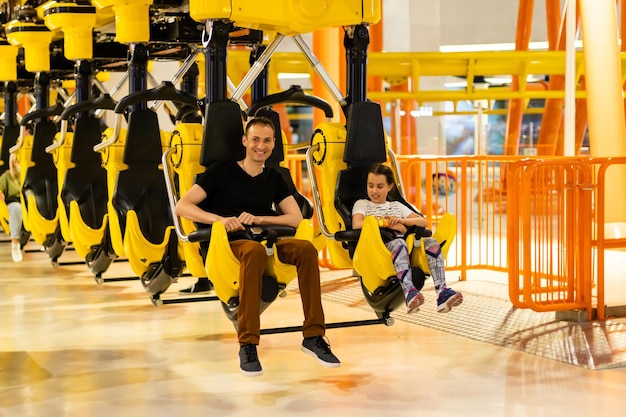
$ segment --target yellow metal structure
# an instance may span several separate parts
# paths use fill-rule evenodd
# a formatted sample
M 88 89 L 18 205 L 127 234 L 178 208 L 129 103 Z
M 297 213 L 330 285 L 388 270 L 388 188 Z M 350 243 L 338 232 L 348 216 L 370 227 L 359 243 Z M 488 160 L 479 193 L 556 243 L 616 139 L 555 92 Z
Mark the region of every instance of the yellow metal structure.
M 239 261 L 232 252 L 225 227 L 220 221 L 212 224 L 211 236 L 206 261 L 206 269 L 207 275 L 213 284 L 216 295 L 223 303 L 228 304 L 231 299 L 239 296 L 239 285 L 238 281 L 240 266 Z M 267 263 L 265 274 L 275 278 L 280 287 L 285 288 L 297 275 L 296 266 L 284 263 L 279 260 L 277 251 L 274 251 Z M 310 220 L 304 219 L 300 224 L 294 237 L 298 239 L 309 240 L 313 233 L 313 226 Z M 266 242 L 261 242 L 264 246 Z
M 48 219 L 39 212 L 35 196 L 31 193 L 25 195 L 22 193 L 21 197 L 22 203 L 23 223 L 24 229 L 30 232 L 32 237 L 38 244 L 42 245 L 46 242 L 47 236 L 55 233 L 59 219 L 59 214 L 57 209 L 54 218 Z M 35 166 L 31 159 L 33 144 L 33 135 L 24 135 L 22 139 L 23 143 L 16 154 L 20 168 L 20 182 L 24 184 L 29 168 Z
M 381 236 L 377 219 L 372 216 L 367 216 L 364 220 L 359 240 L 354 253 L 353 260 L 354 268 L 362 278 L 363 286 L 373 293 L 379 288 L 385 286 L 389 278 L 396 276 L 391 253 L 384 244 Z M 445 243 L 442 247 L 441 256 L 445 259 L 456 234 L 456 217 L 447 212 L 440 220 L 433 236 L 440 244 Z M 423 244 L 415 245 L 415 235 L 410 235 L 407 239 L 407 245 L 409 249 L 412 266 L 420 268 L 426 275 L 431 274 Z
M 26 69 L 31 72 L 50 71 L 50 59 L 49 46 L 55 34 L 42 23 L 31 21 L 25 21 L 13 20 L 5 25 L 7 39 L 12 45 L 24 47 L 25 63 Z
M 0 39 L 0 62 L 2 62 L 2 65 L 0 65 L 0 81 L 13 81 L 17 80 L 17 63 L 16 61 L 19 50 L 18 46 L 10 44 L 4 40 Z M 15 65 L 11 65 L 11 63 L 15 63 Z
M 320 163 L 320 168 L 316 167 L 316 175 L 319 179 L 318 183 L 320 188 L 319 192 L 321 196 L 322 210 L 324 214 L 324 221 L 330 233 L 335 233 L 341 230 L 346 230 L 346 225 L 334 206 L 335 189 L 338 173 L 348 167 L 343 160 L 346 136 L 345 127 L 339 123 L 322 123 L 316 129 L 311 142 L 313 149 L 318 146 L 313 155 L 314 159 Z M 329 238 L 326 243 L 327 250 L 334 266 L 338 268 L 352 268 L 352 260 L 346 250 L 341 243 Z
M 114 251 L 117 256 L 121 257 L 125 256 L 122 231 L 119 225 L 119 218 L 112 204 L 111 197 L 115 190 L 117 174 L 122 171 L 128 168 L 123 162 L 124 148 L 126 137 L 126 130 L 121 130 L 118 138 L 116 142 L 102 149 L 102 157 L 103 165 L 107 172 L 107 189 L 109 198 L 107 203 L 107 207 L 110 229 L 112 246 Z M 113 128 L 107 128 L 103 133 L 103 142 L 111 138 L 114 132 Z
M 414 100 L 417 107 L 425 103 L 448 101 L 455 103 L 455 107 L 447 113 L 459 113 L 456 103 L 475 100 L 487 100 L 491 103 L 483 112 L 491 114 L 506 114 L 506 109 L 493 109 L 492 102 L 496 100 L 524 99 L 525 112 L 542 113 L 541 107 L 530 109 L 526 107 L 531 99 L 563 99 L 565 94 L 563 90 L 549 90 L 545 88 L 536 88 L 536 81 L 545 77 L 565 74 L 565 51 L 488 51 L 484 52 L 372 52 L 368 54 L 367 75 L 379 76 L 392 85 L 401 82 L 408 82 L 410 86 L 402 91 L 367 91 L 368 98 L 377 101 Z M 293 52 L 275 52 L 269 63 L 269 88 L 271 93 L 281 91 L 277 74 L 292 73 L 314 75 L 310 65 L 302 54 Z M 228 73 L 231 80 L 237 85 L 249 67 L 249 52 L 242 50 L 230 50 L 228 56 Z M 446 76 L 455 77 L 467 81 L 466 87 L 453 89 L 443 86 L 438 89 L 424 89 L 421 82 L 422 77 Z M 520 78 L 519 88 L 515 89 L 507 85 L 480 89 L 474 82 L 474 76 L 493 77 L 507 77 L 516 76 Z M 587 98 L 587 92 L 579 81 L 586 74 L 582 53 L 577 53 L 577 83 L 580 87 L 576 92 L 576 98 Z M 622 80 L 626 82 L 626 51 L 620 55 L 622 74 Z M 434 115 L 443 114 L 435 111 Z
M 71 162 L 71 157 L 72 145 L 74 137 L 72 132 L 67 132 L 65 138 L 63 145 L 55 149 L 52 154 L 53 160 L 56 167 L 58 188 L 57 201 L 58 202 L 59 224 L 63 239 L 67 242 L 72 242 L 69 227 L 69 218 L 66 212 L 64 203 L 61 197 L 62 186 L 65 182 L 66 175 L 69 169 L 73 168 L 76 165 Z M 58 141 L 60 135 L 58 132 L 55 136 L 55 141 Z M 85 257 L 81 254 L 83 258 Z
M 169 163 L 173 168 L 178 178 L 179 194 L 184 195 L 195 183 L 196 176 L 206 170 L 200 163 L 200 158 L 202 146 L 203 132 L 203 126 L 198 123 L 178 123 L 171 134 L 170 143 L 170 147 L 175 149 L 170 155 Z M 197 242 L 182 242 L 182 246 L 186 267 L 193 276 L 198 277 L 202 277 L 206 276 L 205 263 L 200 254 L 200 244 Z M 197 229 L 194 222 L 184 218 L 180 218 L 184 234 L 188 234 Z
M 381 17 L 381 0 L 329 0 L 321 1 L 299 0 L 278 0 L 261 2 L 256 0 L 189 0 L 190 16 L 197 21 L 227 19 L 234 22 L 239 26 L 271 32 L 276 32 L 286 35 L 297 35 L 325 28 L 355 25 L 363 23 L 377 23 Z
M 97 14 L 102 15 L 102 19 L 107 19 L 112 13 L 115 16 L 116 40 L 121 43 L 140 43 L 149 42 L 150 36 L 150 21 L 149 8 L 153 0 L 93 0 L 92 3 L 102 11 Z
M 71 161 L 71 157 L 74 135 L 72 132 L 67 132 L 63 144 L 59 147 L 54 149 L 53 154 L 53 160 L 57 169 L 57 179 L 59 186 L 59 192 L 57 197 L 58 205 L 57 209 L 60 229 L 64 241 L 73 243 L 73 246 L 76 252 L 81 258 L 86 259 L 91 252 L 93 247 L 101 244 L 107 224 L 108 214 L 104 216 L 101 228 L 95 229 L 86 224 L 81 214 L 78 202 L 74 200 L 70 202 L 69 213 L 66 209 L 65 203 L 61 197 L 62 187 L 65 182 L 68 171 L 76 166 Z M 55 141 L 59 141 L 59 134 L 57 134 Z
M 134 210 L 129 210 L 126 214 L 126 225 L 123 238 L 124 252 L 127 256 L 130 266 L 134 273 L 141 277 L 145 273 L 150 269 L 150 265 L 154 263 L 161 263 L 166 249 L 169 243 L 170 235 L 175 232 L 173 226 L 168 227 L 165 232 L 162 243 L 155 244 L 151 242 L 141 233 L 141 229 L 137 215 Z M 179 253 L 182 254 L 182 251 L 179 247 Z M 111 230 L 115 227 L 111 225 Z
M 161 262 L 171 234 L 175 232 L 173 225 L 167 228 L 162 242 L 156 244 L 149 241 L 143 236 L 135 210 L 129 210 L 126 214 L 125 228 L 122 230 L 119 217 L 113 203 L 112 196 L 114 195 L 117 182 L 118 174 L 129 167 L 123 162 L 127 130 L 121 129 L 116 141 L 101 150 L 103 163 L 107 173 L 107 182 L 109 199 L 107 205 L 109 228 L 113 250 L 117 256 L 122 257 L 126 256 L 134 273 L 141 277 L 149 268 L 152 263 Z M 170 146 L 170 132 L 160 131 L 163 152 Z M 103 133 L 103 141 L 109 140 L 113 134 L 113 129 L 109 128 Z M 179 252 L 182 256 L 183 249 L 179 246 Z
M 0 203 L 0 226 L 6 235 L 10 235 L 9 215 L 8 208 L 5 202 L 3 201 L 1 202 Z
M 47 27 L 53 30 L 62 30 L 64 35 L 64 55 L 68 60 L 88 59 L 93 57 L 93 28 L 97 25 L 96 12 L 96 8 L 90 5 L 73 3 L 74 2 L 58 2 L 54 1 L 45 4 L 43 7 L 44 11 L 44 20 Z

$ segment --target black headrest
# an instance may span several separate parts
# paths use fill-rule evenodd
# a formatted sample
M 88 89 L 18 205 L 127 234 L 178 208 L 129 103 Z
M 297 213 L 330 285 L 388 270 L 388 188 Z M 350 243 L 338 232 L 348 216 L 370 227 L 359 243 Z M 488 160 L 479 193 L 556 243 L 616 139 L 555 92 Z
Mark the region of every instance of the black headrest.
M 157 114 L 154 111 L 145 109 L 131 111 L 128 120 L 126 143 L 124 150 L 123 162 L 126 164 L 159 164 L 161 160 L 162 149 L 160 132 Z
M 270 156 L 266 162 L 267 166 L 275 167 L 279 165 L 285 158 L 284 154 L 284 150 L 282 137 L 282 133 L 279 114 L 275 110 L 266 107 L 256 112 L 255 117 L 266 117 L 272 121 L 275 129 L 275 147 Z
M 47 119 L 34 124 L 33 141 L 31 157 L 31 162 L 38 163 L 41 161 L 52 162 L 52 155 L 46 152 L 45 148 L 51 144 L 57 131 L 56 128 L 56 124 Z
M 242 143 L 242 139 L 244 132 L 241 108 L 237 103 L 228 101 L 208 103 L 206 111 L 204 134 L 200 162 L 204 166 L 208 166 L 215 161 L 224 160 L 239 160 L 245 158 L 245 149 Z
M 80 162 L 85 163 L 94 163 L 97 169 L 99 167 L 101 160 L 100 154 L 93 151 L 93 147 L 97 144 L 101 142 L 100 120 L 92 116 L 78 117 L 75 122 L 73 145 L 72 143 L 71 161 L 74 163 Z
M 369 167 L 362 165 L 357 165 L 341 171 L 338 174 L 335 192 L 335 207 L 346 225 L 347 230 L 351 228 L 352 209 L 356 200 L 368 198 L 367 191 L 367 178 Z
M 19 134 L 20 129 L 19 125 L 10 125 L 3 127 L 2 136 L 0 140 L 2 144 L 0 152 L 0 160 L 4 162 L 4 164 L 0 166 L 0 174 L 9 168 L 9 149 L 16 144 Z
M 347 121 L 346 144 L 344 154 L 344 161 L 349 164 L 355 164 L 370 165 L 381 162 L 385 162 L 386 158 L 386 145 L 381 110 L 379 104 L 372 102 L 356 102 L 351 105 L 348 112 Z

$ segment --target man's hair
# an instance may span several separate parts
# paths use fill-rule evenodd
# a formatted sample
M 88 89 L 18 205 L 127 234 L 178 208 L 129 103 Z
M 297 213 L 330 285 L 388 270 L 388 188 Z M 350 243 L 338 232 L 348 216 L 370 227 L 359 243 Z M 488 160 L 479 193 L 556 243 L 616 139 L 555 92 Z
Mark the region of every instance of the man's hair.
M 253 118 L 249 121 L 248 122 L 245 128 L 245 134 L 247 137 L 249 129 L 253 126 L 257 125 L 266 126 L 270 127 L 274 132 L 274 134 L 276 130 L 274 125 L 271 119 L 270 119 L 266 117 L 261 116 Z
M 380 163 L 376 163 L 370 167 L 368 173 L 376 175 L 384 175 L 386 179 L 386 183 L 389 185 L 395 184 L 394 176 L 393 172 L 390 167 L 384 164 Z

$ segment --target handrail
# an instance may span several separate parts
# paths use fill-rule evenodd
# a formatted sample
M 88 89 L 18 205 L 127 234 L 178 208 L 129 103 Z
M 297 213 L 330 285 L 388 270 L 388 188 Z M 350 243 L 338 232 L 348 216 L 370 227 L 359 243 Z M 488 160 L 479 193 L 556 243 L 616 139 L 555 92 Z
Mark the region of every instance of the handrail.
M 182 242 L 186 243 L 190 242 L 188 235 L 185 234 L 176 211 L 177 198 L 175 194 L 175 186 L 173 183 L 170 168 L 168 162 L 169 155 L 177 149 L 173 147 L 168 149 L 163 153 L 162 158 L 163 173 L 167 192 L 169 205 L 172 216 L 174 228 L 178 237 Z
M 133 105 L 150 101 L 162 101 L 166 100 L 181 104 L 187 105 L 192 107 L 197 106 L 197 98 L 190 94 L 179 90 L 169 81 L 163 81 L 160 86 L 152 89 L 136 92 L 126 96 L 119 101 L 115 108 L 115 113 L 124 113 L 127 108 Z
M 320 109 L 325 112 L 325 117 L 329 120 L 333 118 L 333 109 L 328 102 L 318 97 L 306 94 L 304 92 L 301 86 L 297 85 L 292 85 L 286 91 L 268 95 L 252 103 L 247 112 L 248 117 L 253 116 L 261 109 L 279 103 L 300 104 Z
M 30 112 L 25 115 L 20 122 L 20 126 L 25 126 L 32 121 L 38 119 L 47 118 L 47 117 L 60 115 L 64 109 L 63 105 L 57 102 L 55 105 L 47 108 Z
M 45 118 L 56 115 L 60 115 L 63 110 L 63 105 L 57 102 L 55 105 L 47 108 L 27 113 L 20 121 L 20 131 L 18 139 L 15 145 L 8 149 L 10 153 L 14 153 L 23 147 L 24 141 L 26 134 L 26 125 L 32 121 L 38 119 Z
M 92 149 L 96 152 L 101 152 L 105 148 L 112 145 L 117 142 L 122 128 L 121 129 L 123 118 L 123 114 L 117 114 L 113 133 L 110 139 L 107 140 L 95 145 Z
M 121 99 L 116 105 L 114 110 L 117 115 L 113 133 L 111 138 L 98 144 L 93 147 L 94 151 L 100 152 L 105 148 L 112 145 L 117 142 L 122 129 L 123 115 L 127 108 L 133 105 L 150 101 L 165 100 L 193 107 L 198 107 L 198 102 L 197 98 L 190 94 L 177 90 L 175 86 L 169 81 L 163 81 L 160 86 L 149 90 L 145 90 L 133 93 Z
M 60 128 L 59 139 L 55 141 L 44 149 L 47 153 L 51 153 L 56 149 L 62 146 L 65 142 L 67 134 L 69 119 L 72 115 L 77 113 L 99 109 L 106 110 L 113 110 L 117 102 L 108 94 L 106 93 L 94 100 L 88 100 L 77 103 L 65 109 L 61 114 L 61 124 Z
M 334 239 L 334 234 L 329 231 L 326 225 L 325 219 L 322 207 L 321 199 L 319 193 L 319 189 L 313 166 L 314 164 L 313 157 L 313 153 L 319 150 L 320 146 L 318 143 L 314 145 L 310 146 L 306 153 L 307 170 L 310 184 L 311 184 L 311 190 L 314 201 L 314 206 L 318 219 L 320 230 L 325 237 L 332 239 Z

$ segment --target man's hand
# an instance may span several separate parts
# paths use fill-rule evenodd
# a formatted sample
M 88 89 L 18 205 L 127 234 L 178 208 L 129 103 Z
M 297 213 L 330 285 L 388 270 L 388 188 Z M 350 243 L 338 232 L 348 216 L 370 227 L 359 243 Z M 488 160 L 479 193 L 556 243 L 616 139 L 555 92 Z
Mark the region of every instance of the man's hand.
M 261 223 L 262 218 L 246 212 L 244 212 L 239 215 L 238 220 L 241 224 L 250 226 L 255 225 L 260 225 Z
M 245 228 L 238 218 L 234 217 L 220 217 L 219 221 L 223 223 L 227 232 L 232 232 L 240 230 L 244 230 Z

